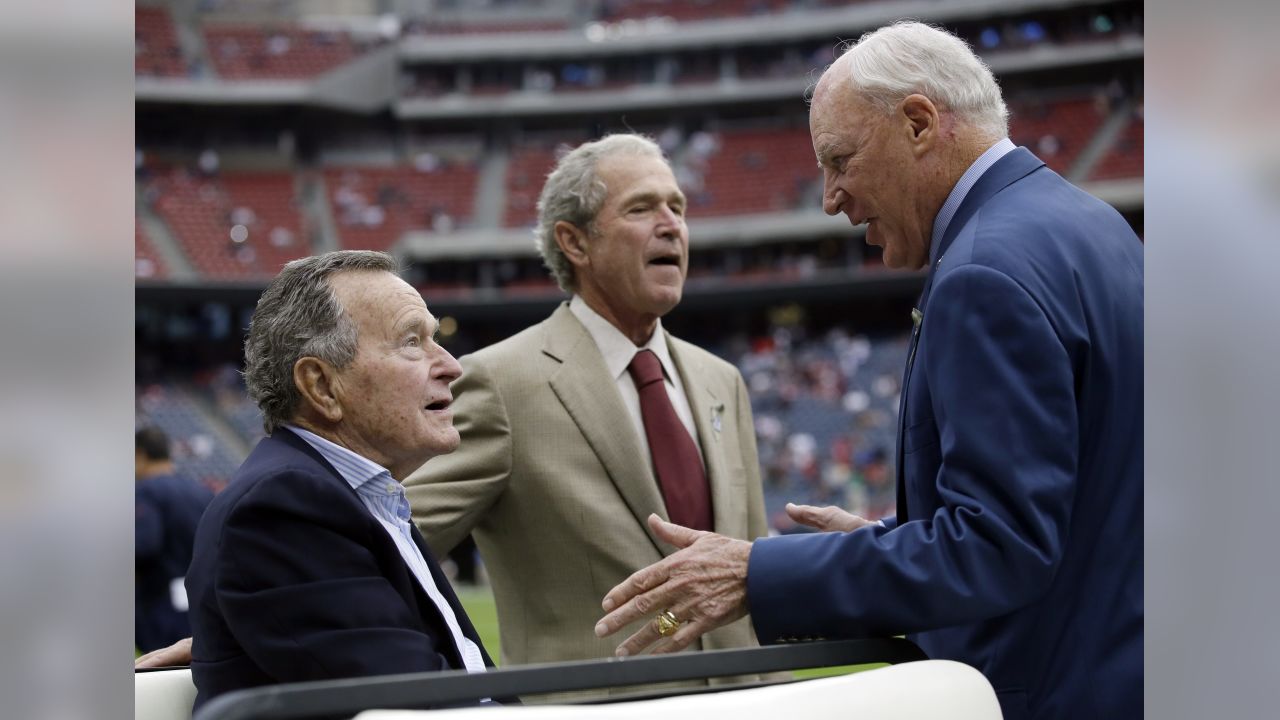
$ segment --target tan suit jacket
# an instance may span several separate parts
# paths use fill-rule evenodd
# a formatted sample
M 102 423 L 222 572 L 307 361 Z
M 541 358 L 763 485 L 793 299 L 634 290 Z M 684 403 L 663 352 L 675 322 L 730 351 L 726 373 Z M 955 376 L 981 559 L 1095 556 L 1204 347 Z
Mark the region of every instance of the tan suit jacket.
M 462 438 L 458 451 L 432 459 L 405 481 L 414 520 L 434 551 L 441 556 L 472 532 L 492 582 L 501 633 L 501 658 L 504 665 L 607 657 L 639 624 L 607 639 L 597 639 L 592 629 L 603 613 L 599 604 L 608 591 L 632 573 L 675 551 L 652 535 L 644 519 L 652 512 L 667 519 L 664 503 L 624 404 L 594 340 L 564 303 L 548 319 L 504 341 L 462 358 L 463 376 L 453 384 L 455 421 Z M 705 460 L 717 533 L 751 540 L 767 533 L 752 414 L 744 381 L 735 367 L 705 351 L 668 335 L 669 350 L 685 386 Z M 703 636 L 700 648 L 719 649 L 757 644 L 747 618 Z

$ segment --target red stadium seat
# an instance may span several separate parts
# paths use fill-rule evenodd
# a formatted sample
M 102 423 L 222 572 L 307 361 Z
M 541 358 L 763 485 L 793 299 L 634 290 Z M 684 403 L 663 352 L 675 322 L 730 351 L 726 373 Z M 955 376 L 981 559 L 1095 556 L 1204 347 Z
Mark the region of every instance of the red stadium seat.
M 187 70 L 178 41 L 175 27 L 167 9 L 160 7 L 136 7 L 135 12 L 135 74 L 139 76 L 156 77 L 183 77 L 187 75 Z

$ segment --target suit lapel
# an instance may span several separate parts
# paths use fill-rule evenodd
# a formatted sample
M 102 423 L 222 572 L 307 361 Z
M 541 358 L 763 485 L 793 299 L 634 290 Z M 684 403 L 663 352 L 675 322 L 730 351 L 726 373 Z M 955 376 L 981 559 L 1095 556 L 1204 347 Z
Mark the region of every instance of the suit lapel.
M 543 352 L 563 364 L 550 376 L 550 386 L 602 464 L 638 523 L 647 530 L 647 517 L 652 512 L 667 520 L 667 513 L 656 483 L 648 471 L 648 466 L 614 380 L 609 374 L 599 350 L 584 327 L 572 314 L 566 302 L 556 310 L 548 321 L 548 330 Z M 649 534 L 656 550 L 663 553 L 663 547 Z
M 1000 191 L 1043 166 L 1044 162 L 1024 147 L 1018 147 L 1003 156 L 982 175 L 969 190 L 944 232 L 934 256 L 931 256 L 927 279 L 917 306 L 920 312 L 925 312 L 933 284 L 942 260 L 953 241 L 978 210 Z M 908 520 L 907 498 L 903 472 L 904 454 L 904 436 L 908 420 L 907 398 L 914 369 L 915 354 L 919 345 L 923 328 L 920 324 L 914 324 L 900 397 L 897 445 L 897 517 L 900 524 Z
M 732 480 L 724 459 L 722 434 L 724 425 L 725 400 L 717 395 L 711 383 L 703 382 L 711 373 L 699 364 L 694 355 L 683 353 L 679 341 L 667 333 L 667 343 L 673 361 L 681 377 L 683 388 L 690 405 L 704 460 L 712 501 L 714 531 L 734 537 L 742 537 L 746 535 L 745 515 L 735 510 L 740 507 L 733 496 Z
M 286 428 L 279 428 L 267 440 L 278 440 L 318 462 L 332 476 L 333 480 L 349 492 L 355 507 L 374 527 L 373 534 L 377 537 L 387 539 L 382 551 L 398 558 L 403 572 L 402 579 L 412 594 L 412 598 L 423 617 L 424 624 L 432 629 L 438 646 L 453 666 L 460 669 L 464 667 L 461 651 L 457 646 L 440 610 L 428 594 L 401 555 L 394 541 L 386 535 L 385 530 L 378 520 L 371 515 L 358 494 L 347 481 L 320 453 L 301 437 Z M 479 645 L 487 663 L 492 665 L 465 613 L 425 542 L 415 526 L 411 522 L 410 527 L 412 538 L 420 550 L 437 587 L 452 607 L 464 634 Z

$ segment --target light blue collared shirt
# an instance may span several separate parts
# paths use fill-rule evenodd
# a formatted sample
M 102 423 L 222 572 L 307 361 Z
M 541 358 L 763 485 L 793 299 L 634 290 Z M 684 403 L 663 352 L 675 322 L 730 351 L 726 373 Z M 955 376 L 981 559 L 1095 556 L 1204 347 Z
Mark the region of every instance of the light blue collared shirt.
M 486 668 L 480 648 L 462 633 L 455 614 L 435 583 L 424 558 L 410 532 L 411 512 L 403 486 L 393 478 L 386 468 L 348 449 L 295 425 L 284 425 L 303 439 L 329 462 L 355 491 L 374 518 L 379 521 L 395 543 L 402 557 L 443 617 L 461 653 L 467 672 L 485 672 Z
M 993 145 L 977 158 L 963 174 L 946 199 L 935 218 L 931 237 L 930 262 L 931 266 L 939 260 L 937 255 L 941 239 L 966 196 L 981 176 L 1000 159 L 1009 152 L 1013 151 L 1016 147 L 1010 139 L 1004 138 Z

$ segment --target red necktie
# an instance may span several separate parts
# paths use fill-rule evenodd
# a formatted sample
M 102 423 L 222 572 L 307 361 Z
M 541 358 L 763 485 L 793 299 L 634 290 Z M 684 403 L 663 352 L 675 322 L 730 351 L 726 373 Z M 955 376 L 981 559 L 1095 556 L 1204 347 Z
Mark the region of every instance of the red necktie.
M 700 530 L 712 530 L 712 512 L 709 488 L 702 462 L 692 438 L 674 410 L 665 387 L 661 363 L 651 350 L 639 350 L 627 368 L 639 393 L 642 417 L 654 468 L 670 519 L 673 523 Z

